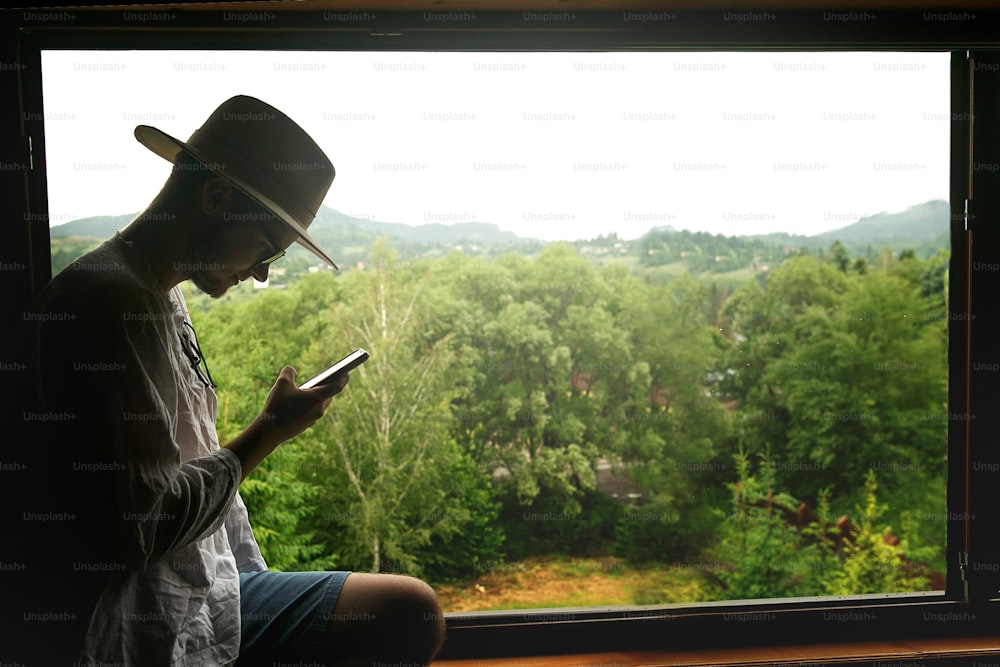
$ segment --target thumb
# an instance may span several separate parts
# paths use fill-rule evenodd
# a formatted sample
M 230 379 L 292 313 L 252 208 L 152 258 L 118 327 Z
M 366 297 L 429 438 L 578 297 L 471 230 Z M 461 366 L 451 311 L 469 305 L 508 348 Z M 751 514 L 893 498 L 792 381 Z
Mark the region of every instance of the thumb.
M 297 376 L 297 372 L 295 368 L 285 365 L 281 370 L 278 375 L 278 380 L 284 379 L 288 380 L 294 384 L 296 380 Z

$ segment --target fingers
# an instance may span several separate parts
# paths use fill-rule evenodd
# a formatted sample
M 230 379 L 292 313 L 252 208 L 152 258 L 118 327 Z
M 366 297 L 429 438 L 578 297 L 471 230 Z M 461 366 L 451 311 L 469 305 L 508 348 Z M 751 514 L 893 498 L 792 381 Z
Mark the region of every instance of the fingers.
M 312 392 L 327 399 L 331 398 L 341 392 L 347 386 L 349 379 L 349 372 L 344 372 L 333 380 L 305 391 Z
M 339 375 L 334 379 L 321 385 L 307 389 L 298 390 L 304 393 L 310 394 L 321 401 L 317 406 L 313 413 L 314 421 L 322 417 L 331 404 L 334 397 L 343 391 L 349 381 L 349 371 Z M 287 376 L 286 371 L 291 371 L 291 377 L 294 385 L 294 370 L 286 366 L 279 375 L 279 379 Z
M 328 408 L 335 396 L 342 392 L 348 383 L 349 379 L 348 374 L 344 374 L 343 378 L 338 378 L 336 382 L 324 387 L 325 389 L 329 389 L 330 391 L 323 402 L 323 407 L 324 411 Z
M 349 378 L 349 373 L 345 373 L 330 382 L 304 391 L 310 392 L 319 396 L 323 399 L 321 405 L 319 406 L 317 419 L 323 415 L 332 403 L 334 397 L 342 391 L 347 385 Z
M 297 372 L 293 367 L 285 366 L 279 372 L 276 380 L 266 399 L 261 414 L 268 417 L 259 428 L 263 428 L 278 442 L 283 442 L 292 438 L 315 424 L 325 413 L 336 394 L 343 390 L 347 383 L 347 376 L 339 377 L 329 384 L 307 389 L 299 389 L 296 382 Z

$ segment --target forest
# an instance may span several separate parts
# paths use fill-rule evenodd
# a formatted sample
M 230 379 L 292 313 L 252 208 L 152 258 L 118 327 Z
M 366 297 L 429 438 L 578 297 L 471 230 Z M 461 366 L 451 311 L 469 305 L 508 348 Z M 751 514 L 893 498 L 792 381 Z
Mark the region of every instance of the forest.
M 569 244 L 549 243 L 533 256 L 514 253 L 482 258 L 454 251 L 438 257 L 405 260 L 382 238 L 367 252 L 368 262 L 343 272 L 302 272 L 276 290 L 243 285 L 217 301 L 188 290 L 188 306 L 219 395 L 219 441 L 229 441 L 256 417 L 281 366 L 292 365 L 303 380 L 357 346 L 372 353 L 320 423 L 275 451 L 241 487 L 259 543 L 272 570 L 341 569 L 414 574 L 457 594 L 446 610 L 503 607 L 476 594 L 484 577 L 538 567 L 538 562 L 583 563 L 601 575 L 647 577 L 630 604 L 927 590 L 942 586 L 946 517 L 948 252 L 917 256 L 911 249 L 854 255 L 841 243 L 768 257 L 738 286 L 714 284 L 709 276 L 649 274 L 626 263 L 598 263 Z M 532 599 L 531 606 L 556 607 L 580 603 L 559 595 Z

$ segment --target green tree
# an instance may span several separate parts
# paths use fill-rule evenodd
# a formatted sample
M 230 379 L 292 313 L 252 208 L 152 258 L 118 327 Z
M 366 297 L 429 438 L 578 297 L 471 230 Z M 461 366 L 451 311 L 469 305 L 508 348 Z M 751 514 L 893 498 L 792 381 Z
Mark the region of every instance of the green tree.
M 720 597 L 727 599 L 758 599 L 816 594 L 819 580 L 825 563 L 823 541 L 810 541 L 817 531 L 805 532 L 790 520 L 795 516 L 800 502 L 776 488 L 773 462 L 765 452 L 761 459 L 761 464 L 754 472 L 750 455 L 740 450 L 734 457 L 737 479 L 728 485 L 732 495 L 732 506 L 721 516 L 723 520 L 718 540 L 713 550 L 713 559 L 719 566 L 713 575 L 721 586 Z
M 449 378 L 455 363 L 451 336 L 433 322 L 424 301 L 423 284 L 414 270 L 401 270 L 391 249 L 382 241 L 372 250 L 370 267 L 345 276 L 342 300 L 327 313 L 328 334 L 312 343 L 307 359 L 323 359 L 333 347 L 361 346 L 369 350 L 372 358 L 352 374 L 351 382 L 310 437 L 321 454 L 308 472 L 308 478 L 320 487 L 320 503 L 327 509 L 312 516 L 312 525 L 334 545 L 342 567 L 380 571 L 422 572 L 430 544 L 443 548 L 465 536 L 488 558 L 494 553 L 502 536 L 489 526 L 496 512 L 484 491 L 486 480 L 472 470 L 459 444 L 451 436 L 451 405 L 455 393 Z M 475 562 L 456 564 L 470 569 Z
M 850 263 L 850 259 L 849 254 L 845 246 L 838 240 L 833 243 L 828 250 L 828 254 L 832 263 L 842 272 L 847 273 Z
M 598 454 L 593 420 L 620 364 L 622 333 L 616 329 L 604 306 L 609 296 L 592 264 L 566 246 L 548 246 L 533 262 L 510 256 L 491 265 L 467 267 L 470 279 L 461 281 L 465 300 L 478 303 L 477 313 L 483 318 L 462 331 L 463 347 L 470 355 L 469 391 L 455 406 L 464 417 L 461 436 L 484 470 L 501 471 L 508 481 L 504 484 L 526 508 L 542 493 L 561 499 L 558 511 L 577 515 L 581 495 L 594 486 L 594 467 Z
M 924 314 L 932 297 L 921 291 L 926 270 L 914 257 L 900 261 L 883 252 L 878 268 L 863 274 L 847 274 L 808 255 L 792 259 L 775 271 L 764 286 L 749 285 L 729 304 L 739 338 L 733 344 L 728 365 L 736 372 L 724 389 L 739 402 L 739 433 L 753 452 L 770 445 L 778 468 L 778 484 L 794 495 L 814 504 L 821 490 L 829 488 L 836 503 L 834 511 L 845 512 L 864 499 L 863 479 L 869 470 L 883 471 L 883 488 L 897 501 L 891 518 L 898 522 L 903 511 L 936 516 L 944 509 L 945 419 L 939 419 L 946 403 L 946 338 L 941 321 L 930 325 Z M 921 522 L 919 542 L 944 546 L 943 522 Z
M 297 366 L 306 342 L 318 333 L 317 315 L 329 301 L 336 298 L 337 285 L 329 274 L 315 274 L 287 291 L 268 291 L 251 295 L 249 291 L 233 294 L 218 302 L 209 302 L 206 296 L 193 294 L 188 298 L 202 349 L 215 382 L 219 403 L 217 426 L 220 442 L 224 443 L 236 436 L 257 415 L 281 367 L 287 364 Z M 295 441 L 279 446 L 241 485 L 240 493 L 247 505 L 255 536 L 270 568 L 277 570 L 301 569 L 324 550 L 315 532 L 307 529 L 303 523 L 317 499 L 317 488 L 299 479 L 298 469 L 309 462 L 312 454 Z
M 727 476 L 726 463 L 717 459 L 720 444 L 727 440 L 732 426 L 722 403 L 707 390 L 713 376 L 720 371 L 716 331 L 708 322 L 711 300 L 705 287 L 686 276 L 662 287 L 635 282 L 620 291 L 622 327 L 628 329 L 633 357 L 615 409 L 615 424 L 621 435 L 614 442 L 616 459 L 630 477 L 645 490 L 644 498 L 625 512 L 657 518 L 653 521 L 620 521 L 616 529 L 616 550 L 631 558 L 678 559 L 700 546 L 709 535 L 715 522 L 710 510 L 724 500 L 718 490 Z
M 878 523 L 885 512 L 885 505 L 879 503 L 876 496 L 877 484 L 875 472 L 870 470 L 865 481 L 865 505 L 857 509 L 860 522 L 855 523 L 854 529 L 845 544 L 841 566 L 829 572 L 823 582 L 826 593 L 832 595 L 849 595 L 879 593 L 891 593 L 926 590 L 928 582 L 917 565 L 905 557 L 907 543 L 893 544 L 885 538 L 890 534 L 890 527 Z

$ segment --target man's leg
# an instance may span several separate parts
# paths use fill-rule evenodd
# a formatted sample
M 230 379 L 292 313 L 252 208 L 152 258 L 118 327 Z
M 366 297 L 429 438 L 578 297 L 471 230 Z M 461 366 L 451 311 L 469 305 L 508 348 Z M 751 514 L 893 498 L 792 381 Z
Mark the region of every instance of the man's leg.
M 331 653 L 348 665 L 426 665 L 436 655 L 444 639 L 444 625 L 442 609 L 434 592 L 426 583 L 411 577 L 399 575 L 358 573 L 354 572 L 347 577 L 331 616 L 328 631 Z
M 443 616 L 436 596 L 429 586 L 418 579 L 398 575 L 337 572 L 264 572 L 240 574 L 242 637 L 239 667 L 272 667 L 277 663 L 305 662 L 330 667 L 336 665 L 378 667 L 423 665 L 429 663 L 441 644 L 444 632 Z

